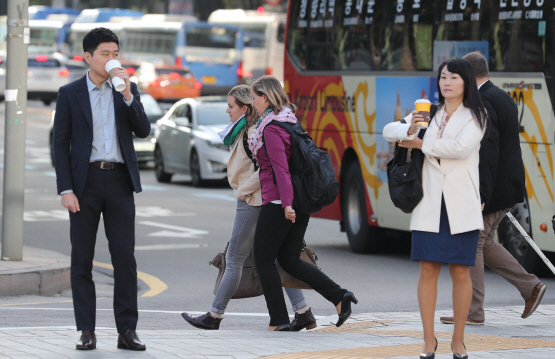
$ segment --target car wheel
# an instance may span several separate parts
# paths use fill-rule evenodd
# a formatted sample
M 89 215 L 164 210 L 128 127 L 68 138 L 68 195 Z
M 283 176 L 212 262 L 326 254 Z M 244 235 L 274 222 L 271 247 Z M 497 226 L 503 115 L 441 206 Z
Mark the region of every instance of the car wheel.
M 52 102 L 52 100 L 46 99 L 42 99 L 42 103 L 43 102 L 45 106 L 49 106 Z
M 533 248 L 512 222 L 506 216 L 499 225 L 498 230 L 498 234 L 499 240 L 511 254 L 522 266 L 528 273 L 540 274 L 544 272 L 547 268 L 542 261 Z M 516 205 L 512 208 L 510 212 L 530 237 L 532 238 L 531 229 L 531 218 L 527 197 L 523 202 Z
M 346 231 L 351 250 L 356 253 L 367 253 L 376 252 L 383 248 L 384 241 L 383 238 L 383 229 L 369 225 L 366 206 L 366 199 L 362 172 L 358 161 L 353 161 L 348 168 L 347 174 L 343 180 L 343 184 L 341 194 L 341 202 L 343 223 Z
M 204 182 L 201 176 L 200 167 L 200 163 L 198 155 L 195 151 L 192 152 L 190 163 L 190 172 L 192 180 L 192 185 L 195 187 L 203 186 Z
M 173 174 L 165 172 L 164 169 L 163 157 L 161 149 L 158 146 L 155 150 L 155 160 L 154 158 L 155 166 L 155 175 L 158 182 L 165 183 L 169 183 L 171 180 Z

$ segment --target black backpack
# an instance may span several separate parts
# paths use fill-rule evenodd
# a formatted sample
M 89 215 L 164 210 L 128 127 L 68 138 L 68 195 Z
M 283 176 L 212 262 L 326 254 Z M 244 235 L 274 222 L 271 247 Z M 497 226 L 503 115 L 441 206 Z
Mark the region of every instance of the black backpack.
M 276 125 L 285 129 L 291 136 L 291 156 L 289 162 L 289 169 L 294 193 L 293 208 L 301 213 L 312 214 L 318 212 L 324 207 L 333 203 L 338 195 L 339 189 L 339 184 L 336 177 L 330 155 L 325 151 L 320 149 L 304 129 L 298 120 L 296 123 L 290 123 L 273 121 L 268 124 Z M 274 183 L 276 183 L 275 174 L 274 175 Z M 266 147 L 264 143 L 265 151 Z

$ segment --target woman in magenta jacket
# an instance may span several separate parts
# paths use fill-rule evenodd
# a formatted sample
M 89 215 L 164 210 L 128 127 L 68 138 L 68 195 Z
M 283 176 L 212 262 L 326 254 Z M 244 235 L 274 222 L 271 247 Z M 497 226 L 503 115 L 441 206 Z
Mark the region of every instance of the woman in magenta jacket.
M 262 76 L 252 84 L 253 105 L 260 117 L 257 122 L 254 134 L 249 137 L 249 147 L 261 167 L 259 174 L 262 193 L 262 205 L 255 232 L 254 255 L 262 287 L 271 319 L 268 330 L 285 331 L 290 330 L 289 319 L 281 286 L 281 281 L 275 264 L 277 259 L 284 270 L 294 277 L 303 281 L 336 306 L 339 317 L 337 326 L 342 325 L 351 314 L 351 302 L 358 303 L 352 292 L 343 289 L 313 265 L 303 262 L 300 258 L 304 235 L 311 215 L 296 212 L 293 206 L 293 188 L 288 164 L 291 153 L 290 133 L 278 126 L 272 126 L 272 121 L 295 123 L 297 120 L 295 116 L 296 105 L 290 103 L 279 81 L 274 76 Z

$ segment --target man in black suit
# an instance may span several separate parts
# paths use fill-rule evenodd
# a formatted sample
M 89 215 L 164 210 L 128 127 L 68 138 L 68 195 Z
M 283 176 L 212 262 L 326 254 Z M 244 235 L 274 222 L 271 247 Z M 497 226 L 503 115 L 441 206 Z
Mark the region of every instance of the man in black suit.
M 97 28 L 90 31 L 83 39 L 84 57 L 90 68 L 86 76 L 60 88 L 57 101 L 54 125 L 54 154 L 58 193 L 62 196 L 61 204 L 70 211 L 71 269 L 71 282 L 77 330 L 83 332 L 76 346 L 80 350 L 91 350 L 96 348 L 95 324 L 96 296 L 92 273 L 95 242 L 101 213 L 103 219 L 114 271 L 114 312 L 118 334 L 118 348 L 134 350 L 145 350 L 135 331 L 138 318 L 137 299 L 137 272 L 134 254 L 135 236 L 135 209 L 133 192 L 142 192 L 137 158 L 133 145 L 132 134 L 145 139 L 150 133 L 150 124 L 145 113 L 135 84 L 130 82 L 125 70 L 120 67 L 114 75 L 123 79 L 127 87 L 121 93 L 114 90 L 104 65 L 110 60 L 117 59 L 119 54 L 119 40 L 113 32 L 104 28 Z
M 483 205 L 484 230 L 480 231 L 477 254 L 475 264 L 471 269 L 473 292 L 472 302 L 466 324 L 483 325 L 485 320 L 483 305 L 485 293 L 484 284 L 484 264 L 507 280 L 517 288 L 525 301 L 525 308 L 521 317 L 526 318 L 532 314 L 540 303 L 547 287 L 536 276 L 528 273 L 506 249 L 494 240 L 496 230 L 507 212 L 516 204 L 522 202 L 525 197 L 525 174 L 520 145 L 518 115 L 518 109 L 512 97 L 489 81 L 489 70 L 486 58 L 478 52 L 473 52 L 462 57 L 472 65 L 481 97 L 491 121 L 487 137 L 481 142 L 479 171 L 480 177 L 480 193 Z M 442 323 L 453 324 L 452 317 L 440 317 Z

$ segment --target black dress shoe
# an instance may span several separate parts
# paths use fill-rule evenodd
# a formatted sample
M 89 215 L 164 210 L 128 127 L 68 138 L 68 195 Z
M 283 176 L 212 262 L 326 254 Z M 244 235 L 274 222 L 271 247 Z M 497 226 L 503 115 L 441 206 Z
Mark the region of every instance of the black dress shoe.
M 291 331 L 291 325 L 289 324 L 284 324 L 282 325 L 278 326 L 272 331 Z
M 182 317 L 190 324 L 195 327 L 200 329 L 211 330 L 218 330 L 221 322 L 222 318 L 215 318 L 211 316 L 209 312 L 203 315 L 197 316 L 192 316 L 185 312 L 183 312 Z
M 76 345 L 76 349 L 79 350 L 91 350 L 96 348 L 96 339 L 95 334 L 93 330 L 84 330 L 79 340 Z
M 437 338 L 435 338 L 436 344 L 434 350 L 434 352 L 426 353 L 421 353 L 420 355 L 420 359 L 435 359 L 435 352 L 437 351 L 438 343 Z
M 305 328 L 308 330 L 311 329 L 315 328 L 317 325 L 316 321 L 311 311 L 311 307 L 307 311 L 301 314 L 295 313 L 295 317 L 291 324 L 291 328 L 290 331 L 299 331 Z
M 118 343 L 117 348 L 122 349 L 134 350 L 141 351 L 146 350 L 146 346 L 140 341 L 137 335 L 136 331 L 132 330 L 133 329 L 129 329 L 124 333 L 120 333 L 118 339 Z
M 341 326 L 350 316 L 352 312 L 351 309 L 351 302 L 357 304 L 358 302 L 353 293 L 349 291 L 347 291 L 344 295 L 342 300 L 341 303 L 341 311 L 338 316 L 339 317 L 335 327 L 337 327 Z

